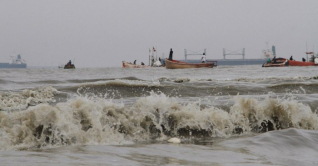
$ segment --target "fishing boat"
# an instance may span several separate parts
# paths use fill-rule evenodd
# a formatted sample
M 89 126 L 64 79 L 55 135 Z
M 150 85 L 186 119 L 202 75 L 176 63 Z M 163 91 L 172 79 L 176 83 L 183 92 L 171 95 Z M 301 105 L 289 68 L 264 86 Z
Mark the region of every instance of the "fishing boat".
M 188 63 L 180 61 L 175 60 L 171 60 L 165 59 L 165 65 L 167 69 L 178 69 L 195 68 L 214 68 L 212 67 L 216 66 L 216 61 L 205 63 Z
M 276 62 L 273 61 L 275 60 L 272 60 L 269 62 L 264 63 L 262 66 L 263 67 L 283 67 L 287 66 L 288 62 L 288 60 L 284 58 L 276 58 Z
M 70 59 L 68 63 L 64 65 L 64 69 L 75 69 L 75 65 L 73 64 L 72 63 Z
M 73 64 L 66 64 L 64 67 L 64 69 L 75 69 L 75 65 Z
M 318 58 L 314 59 L 314 62 L 299 61 L 284 59 L 286 58 L 277 58 L 275 63 L 272 59 L 270 62 L 264 63 L 262 67 L 278 67 L 295 66 L 318 66 Z
M 134 64 L 130 62 L 128 62 L 122 61 L 122 68 L 147 68 L 152 66 L 143 65 L 140 65 Z

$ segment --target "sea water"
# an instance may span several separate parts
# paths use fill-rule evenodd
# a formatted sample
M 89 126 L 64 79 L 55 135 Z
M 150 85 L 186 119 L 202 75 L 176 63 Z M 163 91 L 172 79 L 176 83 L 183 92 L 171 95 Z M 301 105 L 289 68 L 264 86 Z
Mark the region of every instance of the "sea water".
M 318 165 L 318 118 L 317 114 L 318 98 L 318 73 L 316 67 L 263 68 L 257 64 L 249 66 L 222 66 L 206 69 L 182 69 L 170 70 L 163 68 L 131 69 L 113 68 L 80 68 L 69 70 L 54 68 L 0 69 L 0 165 L 18 166 L 23 165 L 217 165 L 307 165 Z M 178 140 L 174 143 L 170 140 Z

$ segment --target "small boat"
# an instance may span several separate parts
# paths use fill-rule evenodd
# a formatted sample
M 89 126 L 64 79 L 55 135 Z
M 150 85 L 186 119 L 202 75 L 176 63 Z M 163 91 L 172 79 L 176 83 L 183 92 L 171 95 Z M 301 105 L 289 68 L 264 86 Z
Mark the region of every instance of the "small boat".
M 272 59 L 271 62 L 264 63 L 262 66 L 263 67 L 278 67 L 295 66 L 318 66 L 318 59 L 313 60 L 316 62 L 306 62 L 300 61 L 290 60 L 283 58 L 278 58 L 277 57 L 276 62 L 275 64 Z
M 73 64 L 66 64 L 64 67 L 64 69 L 75 69 L 75 65 Z
M 139 65 L 128 62 L 122 61 L 122 68 L 147 68 L 152 66 L 143 65 Z
M 175 60 L 171 60 L 165 59 L 165 65 L 167 69 L 177 69 L 194 68 L 214 68 L 212 67 L 216 66 L 216 61 L 205 63 L 188 63 L 180 61 Z
M 283 67 L 287 66 L 288 62 L 288 60 L 284 58 L 276 58 L 276 62 L 275 62 L 272 60 L 269 62 L 264 63 L 262 66 L 263 67 Z

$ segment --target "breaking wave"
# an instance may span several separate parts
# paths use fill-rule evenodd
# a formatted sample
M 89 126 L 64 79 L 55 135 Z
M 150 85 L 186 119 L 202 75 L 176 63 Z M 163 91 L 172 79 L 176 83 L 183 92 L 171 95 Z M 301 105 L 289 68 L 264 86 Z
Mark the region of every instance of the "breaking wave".
M 42 87 L 34 89 L 28 89 L 24 90 L 21 92 L 4 92 L 0 94 L 0 111 L 9 111 L 22 110 L 28 108 L 29 106 L 33 106 L 42 103 L 47 103 L 54 102 L 54 96 L 57 92 L 57 90 L 50 86 L 46 86 L 48 87 Z
M 199 139 L 205 137 L 210 137 L 227 138 L 239 134 L 253 132 L 263 132 L 291 128 L 314 130 L 318 130 L 318 118 L 315 110 L 311 110 L 309 106 L 303 104 L 292 99 L 267 98 L 260 100 L 238 96 L 233 98 L 234 104 L 230 106 L 228 111 L 212 106 L 207 106 L 203 107 L 200 101 L 181 103 L 177 98 L 169 97 L 162 93 L 151 92 L 150 95 L 140 98 L 134 103 L 130 105 L 103 98 L 76 97 L 55 105 L 44 104 L 40 104 L 30 107 L 23 111 L 0 111 L 0 145 L 1 149 L 19 149 L 38 148 L 50 146 L 56 146 L 71 145 L 128 144 L 138 142 L 157 140 L 165 140 L 171 137 L 177 136 L 183 139 Z M 49 97 L 54 90 L 45 89 Z M 26 99 L 21 101 L 26 103 Z

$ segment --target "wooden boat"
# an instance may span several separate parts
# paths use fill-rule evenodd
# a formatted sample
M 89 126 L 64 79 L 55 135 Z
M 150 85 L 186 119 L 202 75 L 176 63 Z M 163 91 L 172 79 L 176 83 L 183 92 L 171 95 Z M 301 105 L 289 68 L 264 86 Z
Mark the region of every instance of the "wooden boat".
M 138 65 L 128 62 L 122 61 L 122 68 L 147 68 L 151 66 L 143 65 Z
M 64 67 L 64 69 L 75 69 L 75 65 L 73 64 L 66 64 Z
M 264 63 L 262 66 L 263 67 L 283 67 L 287 66 L 288 60 L 284 58 L 277 58 L 275 63 L 272 59 L 271 62 Z
M 180 61 L 175 60 L 171 60 L 165 59 L 165 65 L 167 69 L 177 69 L 194 68 L 214 68 L 212 67 L 216 66 L 216 61 L 205 63 L 188 63 Z

